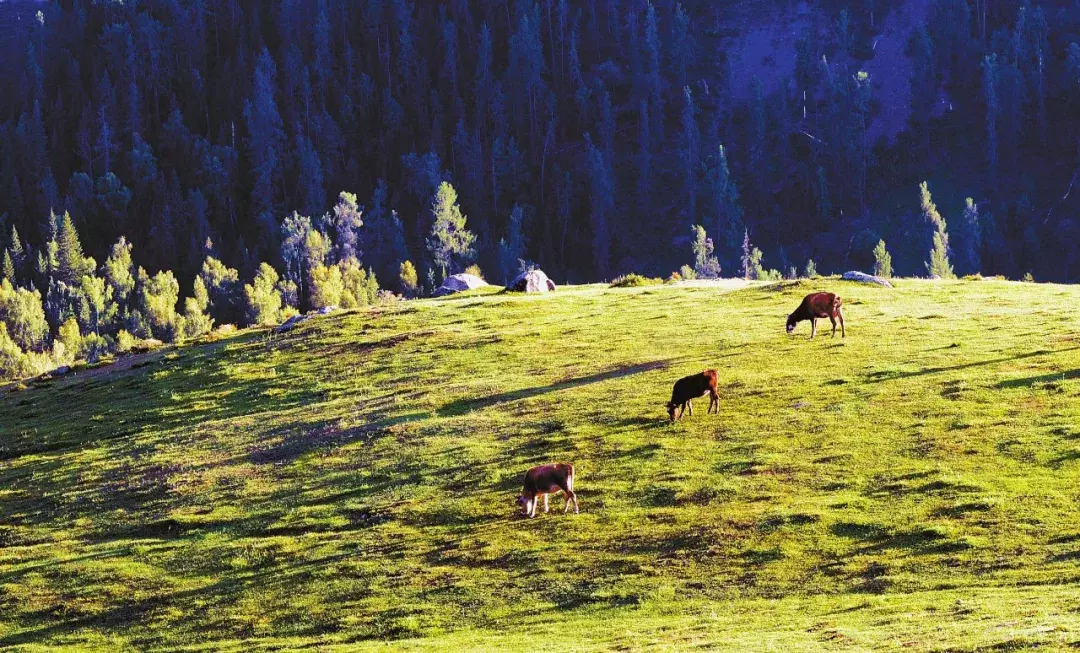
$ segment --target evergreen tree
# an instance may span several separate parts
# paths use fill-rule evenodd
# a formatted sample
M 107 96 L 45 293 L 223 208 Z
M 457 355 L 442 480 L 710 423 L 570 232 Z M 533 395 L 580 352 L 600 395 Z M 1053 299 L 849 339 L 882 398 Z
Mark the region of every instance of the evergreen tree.
M 883 239 L 878 242 L 873 251 L 875 261 L 873 269 L 873 275 L 884 278 L 891 278 L 893 273 L 891 256 L 887 250 L 885 242 Z
M 64 283 L 74 287 L 78 285 L 82 276 L 92 273 L 96 265 L 93 260 L 85 257 L 76 229 L 69 213 L 65 212 L 61 220 L 56 242 L 57 278 Z
M 243 114 L 247 128 L 245 144 L 252 169 L 251 206 L 256 216 L 272 211 L 276 204 L 277 193 L 274 186 L 281 178 L 285 141 L 283 122 L 275 98 L 277 67 L 265 46 L 258 55 L 253 77 L 252 98 L 245 102 Z
M 2 266 L 0 269 L 0 278 L 8 281 L 14 285 L 18 285 L 18 279 L 10 249 L 5 249 L 3 257 Z
M 720 276 L 721 268 L 717 258 L 713 255 L 714 247 L 712 239 L 708 237 L 705 229 L 699 225 L 694 225 L 691 230 L 692 234 L 692 248 L 694 256 L 694 278 L 714 278 Z
M 614 181 L 612 172 L 599 149 L 595 147 L 590 137 L 586 135 L 587 160 L 590 194 L 590 214 L 593 238 L 592 243 L 592 257 L 595 268 L 601 277 L 609 275 L 611 238 L 609 227 L 614 211 Z
M 509 283 L 517 274 L 519 270 L 519 261 L 523 260 L 525 251 L 524 220 L 524 208 L 520 205 L 515 205 L 510 216 L 507 236 L 501 239 L 499 243 L 499 256 L 504 285 Z
M 460 269 L 473 260 L 475 253 L 473 245 L 477 237 L 465 228 L 466 220 L 459 207 L 457 193 L 449 182 L 442 182 L 438 188 L 431 209 L 431 228 L 427 243 L 427 247 L 436 268 L 440 269 L 443 277 Z
M 752 250 L 749 237 L 748 229 L 744 229 L 744 233 L 742 245 L 741 270 L 744 279 L 752 279 Z
M 337 260 L 342 261 L 352 258 L 359 260 L 361 253 L 358 248 L 360 228 L 363 226 L 362 211 L 358 205 L 356 195 L 343 191 L 339 195 L 339 199 L 333 210 L 334 215 L 335 239 L 335 253 Z
M 696 109 L 689 86 L 683 90 L 682 131 L 682 137 L 680 150 L 681 174 L 684 191 L 684 200 L 686 204 L 686 213 L 688 221 L 693 221 L 696 217 L 696 175 L 698 164 L 699 133 L 696 116 Z
M 694 47 L 690 24 L 690 18 L 681 3 L 677 3 L 672 24 L 671 61 L 672 71 L 676 88 L 683 88 L 687 82 L 687 70 Z
M 957 266 L 963 274 L 972 274 L 980 272 L 981 264 L 982 230 L 978 207 L 971 197 L 965 199 L 965 205 L 959 227 L 956 234 L 960 244 L 958 255 Z
M 933 243 L 926 266 L 929 274 L 944 279 L 956 278 L 949 260 L 948 235 L 946 231 L 946 224 L 933 201 L 926 181 L 920 183 L 920 204 L 923 218 L 933 226 Z

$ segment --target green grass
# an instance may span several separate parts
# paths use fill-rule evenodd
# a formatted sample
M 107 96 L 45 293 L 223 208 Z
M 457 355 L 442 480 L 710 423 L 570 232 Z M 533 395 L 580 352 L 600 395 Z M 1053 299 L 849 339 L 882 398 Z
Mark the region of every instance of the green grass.
M 741 288 L 728 286 L 571 287 L 536 297 L 482 292 L 317 318 L 283 336 L 248 331 L 219 342 L 151 354 L 126 364 L 0 390 L 0 648 L 251 650 L 388 648 L 447 650 L 727 649 L 732 650 L 1009 650 L 1080 643 L 1080 287 L 1000 282 L 899 282 L 894 290 L 824 279 Z M 527 467 L 550 460 L 575 463 L 582 514 L 516 518 L 514 500 Z M 787 337 L 783 322 L 805 292 L 832 289 L 844 297 L 849 337 L 808 339 L 808 323 Z M 673 380 L 709 366 L 721 370 L 721 414 L 696 413 L 671 426 L 663 411 Z

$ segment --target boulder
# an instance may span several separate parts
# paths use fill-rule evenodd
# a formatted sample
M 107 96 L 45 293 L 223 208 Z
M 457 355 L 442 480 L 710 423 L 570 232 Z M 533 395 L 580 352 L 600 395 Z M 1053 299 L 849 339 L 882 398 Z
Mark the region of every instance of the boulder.
M 471 274 L 463 273 L 448 276 L 443 283 L 434 293 L 436 297 L 440 297 L 490 285 L 479 277 Z
M 290 331 L 303 322 L 310 319 L 310 315 L 294 315 L 274 329 L 274 333 L 284 333 Z
M 553 281 L 540 269 L 533 269 L 520 273 L 507 287 L 507 291 L 533 293 L 541 293 L 554 291 L 556 287 Z
M 842 279 L 846 280 L 880 285 L 889 288 L 893 288 L 893 286 L 889 280 L 884 278 L 857 271 L 849 271 L 842 274 Z

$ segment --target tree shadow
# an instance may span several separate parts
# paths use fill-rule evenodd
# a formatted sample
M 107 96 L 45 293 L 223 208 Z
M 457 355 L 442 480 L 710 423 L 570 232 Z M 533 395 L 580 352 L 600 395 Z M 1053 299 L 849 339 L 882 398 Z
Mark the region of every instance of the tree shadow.
M 1044 384 L 1058 382 L 1080 378 L 1080 369 L 1075 369 L 1067 371 L 1030 377 L 1015 379 L 999 382 L 996 387 L 999 389 L 1007 389 L 1030 388 L 1040 384 Z
M 440 417 L 457 416 L 504 403 L 520 401 L 552 392 L 573 388 L 647 372 L 666 369 L 675 361 L 668 359 L 623 366 L 585 376 L 565 380 L 545 385 L 505 392 L 485 397 L 460 399 L 449 403 L 435 411 Z
M 985 366 L 995 365 L 1030 358 L 1079 350 L 1080 346 L 1065 349 L 1053 350 L 1042 349 L 1027 353 L 1014 356 L 949 366 L 927 367 L 919 371 L 907 372 L 898 372 L 887 370 L 872 372 L 867 375 L 867 381 L 874 383 L 914 378 L 939 373 L 965 370 Z

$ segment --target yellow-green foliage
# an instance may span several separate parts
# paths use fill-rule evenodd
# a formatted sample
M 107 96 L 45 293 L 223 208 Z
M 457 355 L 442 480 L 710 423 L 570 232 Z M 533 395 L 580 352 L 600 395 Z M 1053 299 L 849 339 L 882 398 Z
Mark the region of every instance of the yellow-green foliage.
M 478 294 L 451 300 L 403 302 L 312 319 L 289 333 L 239 332 L 222 340 L 120 360 L 116 366 L 0 390 L 0 648 L 36 650 L 532 650 L 928 651 L 1063 650 L 1080 639 L 1080 546 L 1080 350 L 1076 342 L 1080 288 L 1048 284 L 907 281 L 894 290 L 824 278 L 813 282 L 654 286 L 628 292 L 596 284 L 538 296 Z M 575 463 L 581 515 L 548 514 L 528 521 L 513 516 L 522 476 L 530 466 L 555 460 Z M 844 296 L 847 337 L 809 339 L 809 324 L 787 336 L 783 321 L 806 293 L 819 288 Z M 720 369 L 720 415 L 705 415 L 705 405 L 674 425 L 663 410 L 674 380 L 709 366 Z
M 82 348 L 82 337 L 77 320 L 73 317 L 69 317 L 59 328 L 54 343 L 54 360 L 57 365 L 71 365 Z
M 9 337 L 24 351 L 41 351 L 45 348 L 49 333 L 40 293 L 36 290 L 29 290 L 22 288 L 14 288 L 6 278 L 0 281 L 0 322 L 6 325 Z
M 311 302 L 312 308 L 317 309 L 341 306 L 345 289 L 340 266 L 335 265 L 317 265 L 311 271 Z
M 281 320 L 282 306 L 282 297 L 277 288 L 279 281 L 279 276 L 272 266 L 262 262 L 252 284 L 244 286 L 245 295 L 247 302 L 248 320 L 255 325 L 271 325 L 276 324 Z
M 650 278 L 634 273 L 630 273 L 620 276 L 611 281 L 609 285 L 614 288 L 635 287 L 650 285 L 657 285 L 663 283 L 663 279 L 654 278 Z
M 411 261 L 403 261 L 400 266 L 399 277 L 403 293 L 408 297 L 413 297 L 418 294 L 419 286 L 417 272 Z
M 175 340 L 180 333 L 179 316 L 176 311 L 176 306 L 179 299 L 179 285 L 171 271 L 160 271 L 151 277 L 141 267 L 138 272 L 137 294 L 139 299 L 138 306 L 147 333 L 139 334 L 167 341 Z

